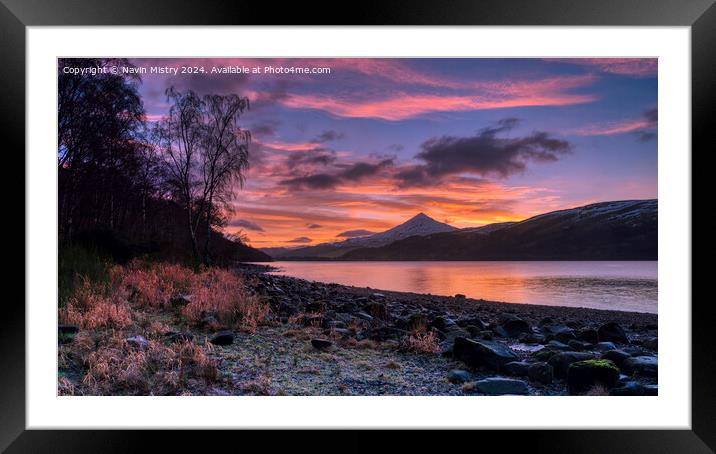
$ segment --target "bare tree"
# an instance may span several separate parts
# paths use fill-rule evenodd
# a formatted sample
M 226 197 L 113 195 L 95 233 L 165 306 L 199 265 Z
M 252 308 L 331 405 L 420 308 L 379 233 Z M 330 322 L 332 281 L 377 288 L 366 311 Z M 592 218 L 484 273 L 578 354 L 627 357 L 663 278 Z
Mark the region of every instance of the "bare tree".
M 243 188 L 245 172 L 249 164 L 249 145 L 251 138 L 250 132 L 240 128 L 238 121 L 240 117 L 250 106 L 248 98 L 232 95 L 227 96 L 215 95 L 208 95 L 203 98 L 206 109 L 205 147 L 202 154 L 202 172 L 205 192 L 204 197 L 205 201 L 206 233 L 204 248 L 204 263 L 209 264 L 211 260 L 210 251 L 210 242 L 213 220 L 218 217 L 212 214 L 216 211 L 216 202 L 228 202 L 234 197 L 234 186 L 237 182 Z
M 167 157 L 166 161 L 170 176 L 169 180 L 186 211 L 187 225 L 195 260 L 200 260 L 197 233 L 202 221 L 206 229 L 201 260 L 208 265 L 211 261 L 210 242 L 213 227 L 220 227 L 223 219 L 222 210 L 233 197 L 236 182 L 243 187 L 245 171 L 248 167 L 248 149 L 251 137 L 250 132 L 239 127 L 238 120 L 249 107 L 249 99 L 235 95 L 208 95 L 202 98 L 192 91 L 181 93 L 172 88 L 167 89 L 167 98 L 172 104 L 169 114 L 157 127 L 157 141 Z
M 193 91 L 182 93 L 171 87 L 166 90 L 167 99 L 172 103 L 168 116 L 159 122 L 155 130 L 156 136 L 156 141 L 166 157 L 166 166 L 169 176 L 168 181 L 184 209 L 186 214 L 186 223 L 191 243 L 193 258 L 199 261 L 199 248 L 196 234 L 203 209 L 204 191 L 199 190 L 196 178 L 196 168 L 205 138 L 203 102 Z

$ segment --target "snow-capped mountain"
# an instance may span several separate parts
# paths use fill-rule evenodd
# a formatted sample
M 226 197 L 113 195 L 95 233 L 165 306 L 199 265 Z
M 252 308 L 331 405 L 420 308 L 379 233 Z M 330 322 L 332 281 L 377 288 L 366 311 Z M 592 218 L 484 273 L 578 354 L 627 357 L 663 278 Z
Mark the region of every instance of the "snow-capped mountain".
M 262 250 L 275 258 L 303 257 L 308 258 L 335 258 L 351 250 L 368 247 L 380 247 L 413 236 L 422 236 L 457 231 L 458 229 L 448 224 L 437 221 L 423 213 L 419 213 L 407 221 L 388 230 L 365 236 L 353 238 L 338 242 L 324 243 L 318 245 L 298 248 L 267 248 Z
M 451 232 L 411 237 L 378 247 L 353 249 L 339 257 L 345 260 L 656 260 L 658 255 L 658 201 L 657 199 L 605 202 L 541 214 L 519 222 L 492 227 L 460 230 Z
M 354 238 L 338 243 L 333 244 L 352 247 L 356 246 L 365 247 L 375 247 L 384 245 L 396 241 L 413 236 L 424 236 L 439 233 L 450 232 L 458 230 L 458 229 L 448 224 L 437 221 L 428 216 L 423 213 L 419 213 L 407 221 L 397 226 L 385 231 L 362 237 Z

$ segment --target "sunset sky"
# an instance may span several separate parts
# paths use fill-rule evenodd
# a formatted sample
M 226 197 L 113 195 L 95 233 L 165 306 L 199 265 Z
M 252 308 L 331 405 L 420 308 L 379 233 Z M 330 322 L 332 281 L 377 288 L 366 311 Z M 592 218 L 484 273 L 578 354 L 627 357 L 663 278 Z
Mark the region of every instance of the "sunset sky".
M 226 231 L 243 230 L 254 247 L 310 245 L 388 229 L 421 212 L 460 228 L 522 219 L 548 211 L 600 201 L 657 198 L 657 59 L 586 59 L 572 60 L 500 59 L 136 59 L 131 61 L 139 67 L 201 65 L 208 71 L 214 66 L 329 67 L 331 74 L 142 74 L 141 92 L 149 121 L 155 121 L 168 111 L 164 90 L 172 84 L 179 90 L 192 89 L 199 93 L 238 94 L 250 98 L 251 108 L 242 118 L 241 125 L 252 132 L 250 167 L 244 189 L 236 192 L 235 213 Z

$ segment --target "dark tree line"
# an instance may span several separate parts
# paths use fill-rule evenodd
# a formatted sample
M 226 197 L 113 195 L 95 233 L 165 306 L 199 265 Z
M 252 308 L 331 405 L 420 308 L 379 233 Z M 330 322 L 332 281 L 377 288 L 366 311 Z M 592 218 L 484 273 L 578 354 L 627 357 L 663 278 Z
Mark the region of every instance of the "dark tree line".
M 243 259 L 262 259 L 259 252 L 244 246 L 238 238 L 228 239 L 219 233 L 230 210 L 229 202 L 243 182 L 248 163 L 249 132 L 239 127 L 239 119 L 249 108 L 249 99 L 235 95 L 210 95 L 202 97 L 191 91 L 181 93 L 170 87 L 166 93 L 171 108 L 160 122 L 148 123 L 138 88 L 141 81 L 137 75 L 114 74 L 110 71 L 89 75 L 65 74 L 62 67 L 95 67 L 132 66 L 126 59 L 60 59 L 58 63 L 58 217 L 60 241 L 64 244 L 77 242 L 109 251 L 119 260 L 141 253 L 151 253 L 162 257 L 187 258 L 206 263 L 234 258 Z

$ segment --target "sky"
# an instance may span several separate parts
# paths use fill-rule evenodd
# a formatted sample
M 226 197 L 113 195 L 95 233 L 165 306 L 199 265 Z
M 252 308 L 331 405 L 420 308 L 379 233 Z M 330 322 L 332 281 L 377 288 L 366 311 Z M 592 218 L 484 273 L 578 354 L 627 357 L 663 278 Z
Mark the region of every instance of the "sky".
M 457 227 L 475 227 L 495 222 L 518 221 L 540 213 L 602 201 L 657 198 L 657 59 L 215 59 L 133 59 L 132 64 L 145 69 L 140 89 L 149 122 L 158 120 L 169 111 L 164 89 L 173 85 L 179 91 L 193 90 L 199 94 L 236 94 L 250 98 L 251 108 L 240 119 L 240 126 L 251 131 L 250 164 L 244 188 L 236 188 L 227 233 L 243 232 L 253 247 L 304 246 L 359 236 L 388 229 L 421 212 Z M 193 74 L 153 73 L 149 69 L 186 66 L 201 71 Z M 309 68 L 309 73 L 287 72 L 281 68 Z

